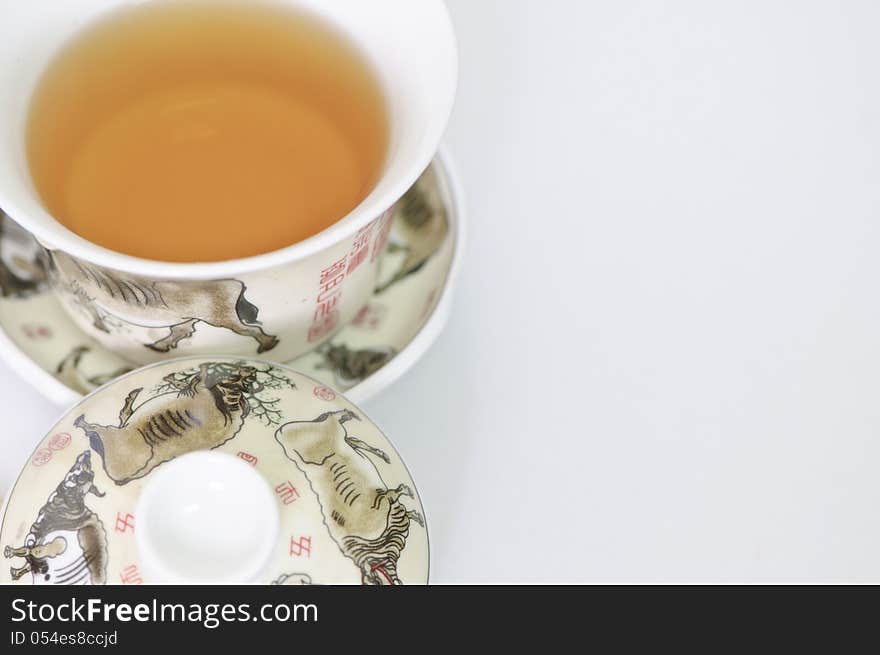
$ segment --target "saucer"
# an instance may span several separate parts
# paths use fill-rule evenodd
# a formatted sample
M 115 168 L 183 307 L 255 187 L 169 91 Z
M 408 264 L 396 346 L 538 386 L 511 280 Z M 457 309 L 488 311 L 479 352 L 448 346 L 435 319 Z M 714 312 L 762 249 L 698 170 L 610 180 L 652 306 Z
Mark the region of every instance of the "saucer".
M 394 446 L 357 406 L 312 377 L 274 363 L 230 357 L 187 357 L 160 362 L 119 377 L 73 406 L 46 434 L 21 469 L 0 516 L 0 584 L 308 584 L 425 585 L 429 572 L 429 545 L 424 512 L 415 484 Z
M 423 355 L 438 336 L 449 318 L 454 284 L 461 256 L 465 221 L 461 194 L 449 156 L 441 152 L 425 173 L 397 205 L 389 239 L 380 263 L 380 275 L 373 296 L 350 324 L 342 328 L 329 342 L 291 361 L 281 362 L 345 393 L 355 404 L 364 402 L 399 378 Z M 76 327 L 48 287 L 46 263 L 39 247 L 30 235 L 0 211 L 0 355 L 23 378 L 54 402 L 65 406 L 135 368 L 131 364 L 103 347 Z

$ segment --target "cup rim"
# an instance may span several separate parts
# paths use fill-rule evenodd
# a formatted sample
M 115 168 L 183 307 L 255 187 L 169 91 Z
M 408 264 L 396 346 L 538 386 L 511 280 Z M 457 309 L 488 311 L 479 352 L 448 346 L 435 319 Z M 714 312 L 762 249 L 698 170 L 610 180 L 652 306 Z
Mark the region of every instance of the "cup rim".
M 119 271 L 170 279 L 214 279 L 256 272 L 302 261 L 345 241 L 371 222 L 380 218 L 412 187 L 437 154 L 454 106 L 459 76 L 459 50 L 451 16 L 444 0 L 420 0 L 434 4 L 443 24 L 432 23 L 432 30 L 446 41 L 449 49 L 448 70 L 450 82 L 444 97 L 433 100 L 421 141 L 410 156 L 406 171 L 380 195 L 372 193 L 350 212 L 323 230 L 303 240 L 276 250 L 248 257 L 206 262 L 178 262 L 147 259 L 111 250 L 86 239 L 73 232 L 54 217 L 41 205 L 38 210 L 43 220 L 31 220 L 27 217 L 34 212 L 23 209 L 0 183 L 0 208 L 31 233 L 47 248 L 61 251 L 95 265 Z

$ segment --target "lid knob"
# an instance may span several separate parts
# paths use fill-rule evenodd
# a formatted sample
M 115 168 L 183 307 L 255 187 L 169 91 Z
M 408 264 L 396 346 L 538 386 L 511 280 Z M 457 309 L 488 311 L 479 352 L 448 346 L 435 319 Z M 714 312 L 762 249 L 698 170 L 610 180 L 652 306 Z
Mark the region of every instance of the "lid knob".
M 252 582 L 265 566 L 277 542 L 279 515 L 277 501 L 268 484 L 258 472 L 239 458 L 217 451 L 198 451 L 181 456 L 158 467 L 148 479 L 141 494 L 136 511 L 138 519 L 135 535 L 145 581 L 160 584 L 231 584 Z

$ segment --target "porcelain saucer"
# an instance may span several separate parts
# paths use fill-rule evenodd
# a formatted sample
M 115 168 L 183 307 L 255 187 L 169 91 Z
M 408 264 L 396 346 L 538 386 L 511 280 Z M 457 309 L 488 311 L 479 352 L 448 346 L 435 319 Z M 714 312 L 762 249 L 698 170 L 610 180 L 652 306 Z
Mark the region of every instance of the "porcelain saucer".
M 285 364 L 341 391 L 354 403 L 362 403 L 398 379 L 424 354 L 443 329 L 450 312 L 454 284 L 462 252 L 465 222 L 461 194 L 449 156 L 442 152 L 397 206 L 388 245 L 382 256 L 380 276 L 374 294 L 355 319 L 322 346 Z M 69 318 L 48 286 L 48 274 L 42 251 L 30 235 L 0 211 L 0 356 L 22 377 L 52 401 L 67 406 L 97 388 L 130 371 L 134 367 L 84 334 Z

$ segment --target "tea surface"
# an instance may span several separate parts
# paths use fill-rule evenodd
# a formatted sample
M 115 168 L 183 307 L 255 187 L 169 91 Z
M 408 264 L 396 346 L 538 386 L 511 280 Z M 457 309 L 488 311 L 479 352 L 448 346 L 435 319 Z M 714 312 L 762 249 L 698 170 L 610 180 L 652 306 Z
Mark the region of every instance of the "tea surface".
M 34 183 L 50 214 L 78 235 L 117 252 L 161 261 L 204 262 L 252 256 L 288 246 L 318 233 L 350 212 L 367 196 L 380 175 L 387 151 L 388 129 L 384 96 L 375 74 L 363 55 L 336 29 L 310 15 L 268 3 L 224 1 L 160 0 L 113 13 L 80 34 L 52 61 L 33 96 L 28 123 L 28 158 Z

